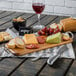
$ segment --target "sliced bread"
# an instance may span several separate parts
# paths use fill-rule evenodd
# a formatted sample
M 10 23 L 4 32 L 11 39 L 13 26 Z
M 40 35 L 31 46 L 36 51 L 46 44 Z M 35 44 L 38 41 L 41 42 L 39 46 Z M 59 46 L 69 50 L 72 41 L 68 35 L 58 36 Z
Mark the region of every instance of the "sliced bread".
M 16 47 L 15 43 L 15 39 L 12 39 L 12 41 L 11 39 L 7 45 L 8 48 L 15 48 Z
M 20 48 L 24 48 L 25 46 L 25 44 L 23 40 L 17 37 L 18 38 L 15 38 L 16 47 Z

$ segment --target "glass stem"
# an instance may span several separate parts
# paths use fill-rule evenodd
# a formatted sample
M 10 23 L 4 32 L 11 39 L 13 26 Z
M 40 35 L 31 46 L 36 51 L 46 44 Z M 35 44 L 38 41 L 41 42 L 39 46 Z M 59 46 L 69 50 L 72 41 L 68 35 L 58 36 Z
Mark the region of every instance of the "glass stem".
M 38 18 L 38 25 L 40 25 L 40 14 L 37 14 Z

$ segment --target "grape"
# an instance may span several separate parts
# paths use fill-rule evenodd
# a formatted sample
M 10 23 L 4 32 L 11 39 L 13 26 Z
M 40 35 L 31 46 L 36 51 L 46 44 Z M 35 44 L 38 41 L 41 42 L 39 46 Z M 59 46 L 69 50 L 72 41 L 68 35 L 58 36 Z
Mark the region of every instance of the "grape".
M 38 34 L 41 35 L 41 31 L 38 31 Z
M 38 33 L 40 35 L 46 35 L 46 33 L 41 30 L 39 30 Z
M 42 29 L 40 30 L 46 33 L 47 29 L 47 27 L 45 27 Z
M 49 35 L 52 35 L 54 31 L 54 29 L 50 28 L 49 29 Z

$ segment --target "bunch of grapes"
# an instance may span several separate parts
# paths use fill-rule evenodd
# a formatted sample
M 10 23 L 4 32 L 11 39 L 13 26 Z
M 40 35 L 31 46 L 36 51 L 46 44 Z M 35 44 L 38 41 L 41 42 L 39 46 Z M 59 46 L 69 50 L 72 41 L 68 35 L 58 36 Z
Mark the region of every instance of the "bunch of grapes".
M 50 35 L 55 34 L 59 32 L 60 32 L 60 30 L 58 26 L 55 28 L 48 27 L 50 28 L 45 27 L 37 32 L 39 33 L 37 34 L 42 35 Z

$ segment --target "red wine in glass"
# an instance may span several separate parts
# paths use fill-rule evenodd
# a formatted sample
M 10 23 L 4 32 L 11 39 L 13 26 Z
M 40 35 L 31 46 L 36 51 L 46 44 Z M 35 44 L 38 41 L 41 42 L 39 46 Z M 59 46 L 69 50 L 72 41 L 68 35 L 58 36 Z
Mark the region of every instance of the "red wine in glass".
M 42 13 L 43 9 L 44 11 L 45 5 L 42 3 L 33 3 L 32 6 L 35 12 L 38 14 Z
M 45 0 L 32 0 L 32 7 L 33 9 L 37 15 L 38 19 L 38 24 L 34 26 L 32 26 L 33 31 L 37 32 L 39 30 L 45 27 L 45 26 L 40 24 L 40 16 L 43 11 L 45 7 Z

